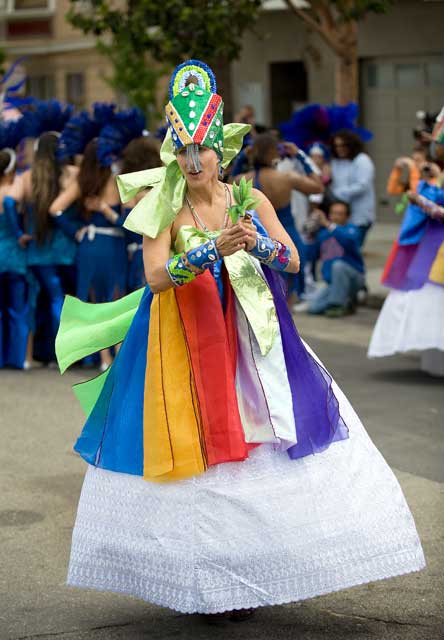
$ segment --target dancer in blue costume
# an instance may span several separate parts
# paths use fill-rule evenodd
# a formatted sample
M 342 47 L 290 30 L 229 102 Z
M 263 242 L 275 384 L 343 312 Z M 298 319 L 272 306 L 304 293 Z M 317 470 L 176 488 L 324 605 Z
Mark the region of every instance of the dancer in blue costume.
M 150 169 L 161 166 L 158 141 L 150 136 L 142 136 L 131 141 L 123 151 L 121 173 L 125 174 Z M 134 291 L 146 284 L 143 261 L 142 236 L 126 229 L 128 260 L 127 285 L 127 293 Z M 126 205 L 125 214 L 127 215 L 131 210 L 144 196 L 146 192 L 142 192 Z
M 58 137 L 56 133 L 48 132 L 41 135 L 37 143 L 33 167 L 17 178 L 11 190 L 7 203 L 9 207 L 14 208 L 19 204 L 24 207 L 25 229 L 30 238 L 27 250 L 27 265 L 39 288 L 43 298 L 36 298 L 37 304 L 30 320 L 30 327 L 33 333 L 36 329 L 36 318 L 38 314 L 42 322 L 43 340 L 39 347 L 38 359 L 49 361 L 54 359 L 54 343 L 58 328 L 64 297 L 73 287 L 65 284 L 73 281 L 73 271 L 76 255 L 76 244 L 74 239 L 66 234 L 49 216 L 49 207 L 62 186 L 62 167 L 56 159 Z M 64 181 L 72 179 L 68 174 Z
M 26 258 L 24 243 L 20 244 L 20 239 L 23 235 L 15 220 L 11 221 L 3 205 L 3 199 L 10 188 L 14 178 L 16 157 L 13 149 L 1 149 L 0 154 L 0 367 L 11 366 L 18 368 L 24 368 L 28 335 L 27 309 Z
M 302 175 L 294 171 L 278 171 L 275 166 L 281 157 L 277 139 L 269 134 L 260 134 L 255 140 L 252 151 L 255 170 L 247 174 L 247 178 L 254 180 L 254 186 L 265 194 L 273 205 L 280 221 L 297 248 L 301 262 L 301 270 L 296 274 L 285 274 L 288 286 L 288 296 L 295 292 L 300 298 L 304 291 L 304 244 L 296 227 L 291 208 L 291 194 L 294 189 L 307 195 L 317 193 L 322 193 L 323 189 L 322 182 L 309 158 L 292 143 L 283 143 L 285 153 L 300 160 L 305 171 L 306 175 Z

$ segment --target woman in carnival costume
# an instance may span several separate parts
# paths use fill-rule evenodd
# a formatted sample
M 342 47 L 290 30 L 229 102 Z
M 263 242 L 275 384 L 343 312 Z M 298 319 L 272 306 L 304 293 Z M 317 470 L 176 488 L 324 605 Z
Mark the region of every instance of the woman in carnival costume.
M 410 351 L 421 351 L 421 368 L 431 374 L 444 376 L 444 219 L 443 210 L 444 200 L 443 175 L 437 179 L 436 184 L 426 180 L 421 180 L 416 192 L 409 192 L 410 203 L 406 210 L 398 239 L 394 244 L 386 264 L 381 282 L 391 289 L 380 312 L 369 346 L 368 354 L 370 358 L 387 356 Z M 444 108 L 439 117 L 434 132 L 434 147 L 444 145 Z
M 115 113 L 113 105 L 104 105 L 96 104 L 93 119 L 85 112 L 75 117 L 67 127 L 66 135 L 62 135 L 62 152 L 71 155 L 75 153 L 84 153 L 77 180 L 77 189 L 78 203 L 83 219 L 83 225 L 76 236 L 79 243 L 78 252 L 78 262 L 77 297 L 84 301 L 109 302 L 123 295 L 125 291 L 127 270 L 127 257 L 125 233 L 122 227 L 125 217 L 120 201 L 112 166 L 119 154 L 132 138 L 141 136 L 146 123 L 143 115 L 136 109 Z M 112 358 L 109 349 L 103 349 L 100 354 L 102 371 L 111 364 Z M 52 215 L 63 216 L 63 210 L 58 210 Z M 94 123 L 100 124 L 99 128 L 95 128 Z M 52 212 L 57 205 L 53 204 Z
M 63 185 L 64 169 L 56 157 L 59 133 L 72 113 L 72 108 L 61 104 L 55 100 L 49 101 L 35 101 L 15 125 L 24 127 L 27 138 L 34 138 L 34 160 L 31 168 L 25 171 L 16 178 L 3 205 L 15 217 L 19 209 L 23 209 L 24 219 L 24 228 L 28 242 L 26 254 L 27 267 L 32 276 L 30 296 L 31 311 L 30 316 L 30 327 L 32 335 L 37 327 L 37 317 L 43 318 L 42 332 L 45 336 L 39 348 L 38 359 L 49 361 L 54 358 L 54 343 L 66 290 L 63 284 L 65 274 L 64 269 L 71 267 L 75 260 L 75 243 L 53 223 L 48 213 L 50 205 Z M 39 305 L 38 289 L 45 298 L 44 306 Z
M 25 367 L 26 350 L 29 330 L 28 325 L 28 316 L 26 270 L 26 257 L 25 246 L 22 240 L 23 233 L 18 225 L 15 216 L 11 219 L 4 207 L 3 200 L 10 189 L 15 176 L 16 166 L 16 155 L 14 149 L 20 140 L 15 136 L 15 127 L 11 125 L 0 125 L 0 368 L 4 366 L 12 366 L 19 369 Z
M 414 522 L 396 478 L 370 440 L 350 404 L 319 361 L 299 337 L 286 304 L 281 273 L 298 271 L 298 254 L 266 197 L 245 182 L 232 188 L 218 181 L 219 167 L 227 166 L 240 149 L 249 125 L 223 125 L 223 104 L 212 72 L 204 63 L 192 60 L 177 66 L 170 83 L 170 101 L 166 107 L 169 130 L 160 152 L 165 167 L 118 177 L 123 201 L 131 199 L 142 189 L 153 187 L 126 218 L 126 228 L 144 234 L 144 256 L 148 286 L 108 305 L 87 305 L 71 297 L 66 300 L 56 347 L 61 371 L 90 352 L 124 341 L 112 366 L 100 376 L 74 388 L 89 418 L 74 448 L 89 463 L 74 528 L 68 580 L 69 585 L 127 593 L 180 612 L 244 616 L 246 609 L 301 600 L 350 586 L 418 570 L 425 564 Z

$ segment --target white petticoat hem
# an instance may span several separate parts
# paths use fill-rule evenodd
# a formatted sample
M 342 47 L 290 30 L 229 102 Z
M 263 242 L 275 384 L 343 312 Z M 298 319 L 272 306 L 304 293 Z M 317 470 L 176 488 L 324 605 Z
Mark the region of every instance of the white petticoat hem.
M 422 551 L 419 547 L 415 552 L 400 554 L 400 558 L 391 558 L 390 563 L 382 559 L 376 559 L 369 561 L 367 567 L 360 566 L 360 570 L 354 571 L 350 567 L 331 576 L 330 582 L 324 581 L 323 587 L 307 586 L 303 591 L 298 577 L 283 581 L 278 588 L 279 596 L 264 598 L 253 597 L 238 590 L 236 594 L 230 593 L 230 604 L 226 604 L 222 607 L 207 606 L 193 607 L 182 605 L 177 601 L 177 592 L 172 600 L 171 597 L 160 598 L 157 593 L 147 590 L 145 582 L 136 578 L 123 583 L 120 575 L 114 575 L 104 574 L 100 576 L 69 574 L 67 582 L 68 586 L 78 588 L 117 593 L 138 598 L 155 605 L 171 609 L 184 614 L 214 614 L 235 610 L 289 604 L 313 598 L 357 586 L 420 571 L 426 566 Z M 386 570 L 386 575 L 381 573 L 381 560 Z
M 444 351 L 444 287 L 427 283 L 421 289 L 409 291 L 391 290 L 384 303 L 377 320 L 371 339 L 368 351 L 368 358 L 384 357 L 411 351 L 425 351 L 433 349 Z

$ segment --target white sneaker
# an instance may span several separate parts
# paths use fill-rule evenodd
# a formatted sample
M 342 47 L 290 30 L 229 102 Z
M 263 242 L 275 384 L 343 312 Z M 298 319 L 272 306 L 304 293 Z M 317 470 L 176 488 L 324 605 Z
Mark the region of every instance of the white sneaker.
M 297 303 L 292 306 L 292 312 L 296 313 L 301 312 L 306 312 L 308 309 L 309 304 L 308 301 L 304 301 Z
M 102 373 L 106 371 L 111 365 L 111 363 L 101 363 L 99 367 L 99 371 Z

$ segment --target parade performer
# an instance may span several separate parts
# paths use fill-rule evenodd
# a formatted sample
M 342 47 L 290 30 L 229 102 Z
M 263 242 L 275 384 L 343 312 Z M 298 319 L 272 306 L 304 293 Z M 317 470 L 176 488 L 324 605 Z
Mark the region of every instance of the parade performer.
M 123 151 L 121 173 L 131 173 L 161 166 L 161 161 L 159 151 L 160 146 L 157 140 L 152 136 L 142 136 L 131 141 Z M 146 284 L 143 261 L 142 235 L 126 230 L 127 238 L 128 263 L 127 284 L 126 291 L 130 293 Z M 125 214 L 128 215 L 131 210 L 145 194 L 142 190 L 133 200 L 126 203 Z
M 54 344 L 65 293 L 62 271 L 74 265 L 76 248 L 75 242 L 54 224 L 48 213 L 50 205 L 62 187 L 63 168 L 56 155 L 59 134 L 72 113 L 72 108 L 62 104 L 55 100 L 49 101 L 36 101 L 30 110 L 25 112 L 16 126 L 22 125 L 26 133 L 26 138 L 35 138 L 33 166 L 16 178 L 5 201 L 5 207 L 14 211 L 21 207 L 24 211 L 24 228 L 29 240 L 26 253 L 27 266 L 34 279 L 31 283 L 30 300 L 30 328 L 32 335 L 36 332 L 40 323 L 43 336 L 38 352 L 38 359 L 49 361 L 54 358 Z M 36 322 L 39 317 L 43 318 L 41 323 Z M 41 294 L 45 301 L 37 296 Z
M 130 173 L 158 167 L 162 165 L 159 153 L 160 145 L 158 141 L 145 130 L 145 119 L 143 114 L 135 112 L 128 119 L 128 123 L 132 125 L 131 128 L 127 126 L 119 126 L 119 122 L 107 126 L 101 133 L 99 140 L 99 151 L 102 150 L 102 154 L 112 152 L 114 161 L 120 163 L 120 173 Z M 126 292 L 130 293 L 135 290 L 146 285 L 143 261 L 142 236 L 129 230 L 125 230 L 128 263 L 127 268 Z M 124 213 L 125 217 L 137 203 L 146 193 L 142 191 L 131 201 L 126 203 Z
M 298 253 L 267 198 L 244 181 L 231 187 L 218 180 L 220 166 L 226 167 L 241 147 L 248 124 L 223 125 L 223 103 L 210 68 L 195 59 L 179 65 L 172 76 L 166 113 L 170 129 L 160 152 L 164 167 L 118 177 L 123 201 L 133 198 L 140 190 L 153 187 L 131 212 L 125 223 L 129 229 L 143 234 L 147 287 L 108 305 L 91 305 L 67 297 L 56 346 L 61 370 L 94 350 L 124 341 L 112 366 L 99 377 L 74 387 L 89 417 L 74 449 L 89 463 L 74 529 L 68 581 L 70 585 L 127 593 L 182 612 L 212 614 L 225 611 L 230 618 L 244 617 L 250 608 L 301 600 L 354 585 L 422 569 L 425 562 L 415 526 L 396 478 L 370 440 L 352 407 L 320 362 L 299 337 L 286 304 L 281 273 L 298 271 Z
M 304 292 L 304 273 L 305 259 L 304 244 L 298 231 L 292 213 L 291 203 L 293 189 L 307 195 L 322 193 L 323 189 L 322 181 L 314 164 L 304 152 L 299 149 L 293 143 L 285 142 L 280 145 L 274 136 L 265 133 L 257 136 L 254 141 L 252 149 L 252 155 L 254 166 L 254 172 L 245 174 L 247 179 L 253 179 L 254 187 L 263 192 L 267 197 L 275 209 L 280 222 L 294 243 L 300 257 L 301 267 L 297 274 L 285 273 L 288 283 L 288 294 L 296 293 L 300 298 Z M 297 159 L 303 168 L 304 174 L 292 170 L 286 171 L 277 169 L 276 164 L 284 153 L 287 157 Z
M 14 149 L 8 146 L 14 147 L 18 144 L 19 140 L 15 138 L 13 127 L 0 125 L 0 368 L 6 365 L 24 369 L 28 334 L 28 319 L 25 246 L 21 241 L 23 233 L 15 217 L 8 217 L 8 212 L 3 203 L 4 198 L 10 189 L 15 176 L 16 164 L 16 155 Z
M 435 375 L 444 375 L 444 330 L 442 320 L 444 309 L 444 219 L 442 207 L 444 200 L 443 175 L 436 179 L 420 180 L 416 191 L 408 192 L 409 204 L 405 212 L 398 239 L 394 243 L 383 272 L 382 283 L 391 288 L 380 313 L 369 346 L 368 354 L 369 358 L 386 356 L 411 351 L 421 352 L 421 369 Z M 437 120 L 433 134 L 432 153 L 436 153 L 444 147 L 444 108 Z

